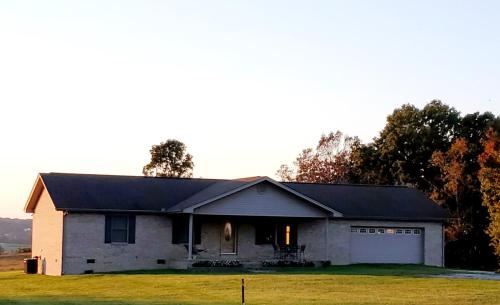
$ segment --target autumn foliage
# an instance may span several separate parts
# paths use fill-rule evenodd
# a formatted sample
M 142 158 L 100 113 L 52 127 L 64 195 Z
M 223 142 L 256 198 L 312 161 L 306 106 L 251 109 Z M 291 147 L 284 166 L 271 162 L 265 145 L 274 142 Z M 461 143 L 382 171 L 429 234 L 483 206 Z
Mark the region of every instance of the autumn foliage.
M 447 211 L 445 260 L 448 266 L 458 267 L 491 269 L 499 266 L 495 253 L 500 257 L 499 164 L 499 143 L 500 118 L 489 112 L 467 114 L 463 116 L 455 109 L 435 99 L 420 109 L 409 103 L 396 109 L 389 115 L 385 126 L 378 136 L 372 142 L 365 144 L 361 143 L 358 138 L 345 135 L 339 131 L 321 136 L 316 148 L 303 149 L 292 166 L 282 165 L 276 175 L 283 180 L 288 181 L 326 183 L 358 183 L 400 185 L 406 185 L 417 188 L 427 193 L 433 200 Z
M 315 149 L 309 148 L 304 149 L 295 160 L 293 169 L 287 165 L 281 165 L 277 172 L 277 176 L 283 181 L 311 182 L 318 183 L 347 183 L 349 180 L 351 165 L 351 150 L 360 143 L 358 138 L 345 135 L 342 132 L 338 131 L 334 133 L 332 132 L 327 135 L 322 135 Z
M 490 129 L 487 134 L 487 138 L 483 141 L 484 151 L 480 156 L 480 160 L 481 168 L 479 174 L 479 178 L 481 182 L 481 192 L 484 206 L 487 207 L 489 213 L 490 221 L 487 232 L 491 239 L 491 245 L 494 247 L 496 255 L 500 257 L 500 139 L 499 130 Z

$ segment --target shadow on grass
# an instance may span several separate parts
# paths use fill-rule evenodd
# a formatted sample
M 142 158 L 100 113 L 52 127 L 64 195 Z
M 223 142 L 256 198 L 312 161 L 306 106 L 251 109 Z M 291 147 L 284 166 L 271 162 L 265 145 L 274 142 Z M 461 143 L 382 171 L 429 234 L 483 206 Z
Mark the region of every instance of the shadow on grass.
M 354 264 L 356 265 L 320 267 L 280 267 L 255 269 L 214 267 L 212 268 L 196 268 L 185 270 L 168 269 L 148 270 L 142 270 L 118 272 L 111 272 L 105 274 L 156 275 L 173 275 L 177 274 L 184 275 L 196 275 L 219 274 L 224 275 L 247 274 L 276 274 L 305 275 L 309 274 L 318 275 L 356 275 L 379 276 L 418 276 L 448 274 L 457 272 L 445 268 L 416 265 L 382 264 Z
M 104 301 L 88 298 L 62 299 L 45 297 L 33 298 L 0 298 L 0 305 L 12 304 L 21 305 L 87 305 L 141 305 L 156 304 L 158 303 L 140 302 L 133 302 L 111 301 Z M 167 299 L 167 301 L 160 303 L 166 305 L 172 305 L 176 304 L 183 305 L 197 305 L 194 303 L 189 303 L 176 301 L 171 303 Z

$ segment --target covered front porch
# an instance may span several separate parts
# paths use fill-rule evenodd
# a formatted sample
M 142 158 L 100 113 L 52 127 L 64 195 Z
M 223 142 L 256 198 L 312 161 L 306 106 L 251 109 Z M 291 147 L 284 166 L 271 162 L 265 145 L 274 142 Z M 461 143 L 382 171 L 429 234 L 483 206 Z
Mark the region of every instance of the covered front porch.
M 341 214 L 264 176 L 236 188 L 228 186 L 226 191 L 221 193 L 218 189 L 206 190 L 206 194 L 201 194 L 199 198 L 191 198 L 180 205 L 179 212 L 171 214 L 173 227 L 172 242 L 185 245 L 188 265 L 200 260 L 225 261 L 237 261 L 243 264 L 257 264 L 274 260 L 329 261 L 328 246 L 328 237 L 329 219 Z
M 173 242 L 182 243 L 186 250 L 186 257 L 189 265 L 201 261 L 236 261 L 245 266 L 257 266 L 274 261 L 305 261 L 316 262 L 328 260 L 328 218 L 280 217 L 230 216 L 197 215 L 191 214 L 173 216 Z M 182 239 L 182 223 L 187 223 L 187 235 Z

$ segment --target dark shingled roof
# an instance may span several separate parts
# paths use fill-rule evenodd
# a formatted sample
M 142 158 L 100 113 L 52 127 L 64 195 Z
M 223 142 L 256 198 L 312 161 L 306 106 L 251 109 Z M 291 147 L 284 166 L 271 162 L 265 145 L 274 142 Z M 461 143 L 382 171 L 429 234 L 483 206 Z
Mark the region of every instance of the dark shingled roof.
M 431 200 L 422 192 L 416 189 L 403 186 L 351 185 L 353 184 L 323 184 L 301 183 L 282 183 L 285 185 L 315 200 L 333 208 L 343 213 L 344 217 L 361 218 L 374 218 L 418 219 L 423 220 L 430 219 L 444 219 L 444 210 Z
M 122 176 L 54 173 L 45 173 L 40 175 L 57 209 L 73 211 L 112 211 L 167 212 L 177 212 L 255 181 L 264 177 L 254 177 L 234 180 L 212 179 L 156 178 L 137 176 Z M 436 220 L 442 220 L 445 216 L 443 210 L 423 193 L 413 188 L 397 186 L 384 186 L 336 184 L 288 183 L 281 183 L 285 186 L 339 212 L 343 213 L 344 217 L 366 219 Z
M 224 180 L 208 179 L 156 178 L 137 176 L 94 175 L 82 174 L 45 173 L 40 175 L 57 209 L 66 210 L 110 210 L 153 211 L 159 212 L 164 211 L 196 193 L 214 184 Z

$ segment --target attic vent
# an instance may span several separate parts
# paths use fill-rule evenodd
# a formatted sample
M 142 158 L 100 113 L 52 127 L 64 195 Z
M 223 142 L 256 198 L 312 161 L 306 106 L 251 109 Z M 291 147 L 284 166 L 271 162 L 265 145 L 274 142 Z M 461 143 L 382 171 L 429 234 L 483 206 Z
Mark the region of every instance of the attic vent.
M 257 188 L 257 193 L 260 194 L 264 194 L 266 190 L 266 185 L 262 184 L 258 184 L 256 188 Z

